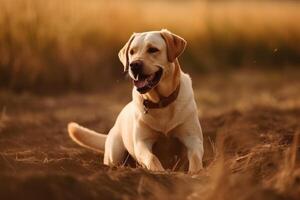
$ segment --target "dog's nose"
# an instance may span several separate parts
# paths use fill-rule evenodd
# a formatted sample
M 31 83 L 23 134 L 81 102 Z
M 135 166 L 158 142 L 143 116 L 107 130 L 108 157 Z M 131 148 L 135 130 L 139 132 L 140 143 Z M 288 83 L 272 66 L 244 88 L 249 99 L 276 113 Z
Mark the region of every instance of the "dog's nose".
M 132 71 L 134 74 L 138 74 L 142 72 L 143 64 L 144 63 L 140 60 L 134 60 L 136 61 L 132 61 L 130 64 L 130 67 Z

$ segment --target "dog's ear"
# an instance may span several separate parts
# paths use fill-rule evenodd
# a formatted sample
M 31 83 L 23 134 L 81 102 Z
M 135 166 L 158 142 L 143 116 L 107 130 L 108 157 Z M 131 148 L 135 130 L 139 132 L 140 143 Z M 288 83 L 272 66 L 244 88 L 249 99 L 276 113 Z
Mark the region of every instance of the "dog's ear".
M 129 40 L 127 42 L 119 52 L 118 55 L 120 60 L 124 67 L 124 72 L 128 70 L 129 64 L 129 57 L 128 53 L 131 43 L 133 40 L 135 36 L 135 33 L 133 33 Z
M 185 49 L 186 45 L 187 42 L 182 38 L 181 37 L 176 35 L 165 29 L 163 29 L 160 31 L 161 35 L 165 41 L 167 46 L 167 57 L 169 62 L 174 62 L 175 59 L 182 54 L 182 53 Z

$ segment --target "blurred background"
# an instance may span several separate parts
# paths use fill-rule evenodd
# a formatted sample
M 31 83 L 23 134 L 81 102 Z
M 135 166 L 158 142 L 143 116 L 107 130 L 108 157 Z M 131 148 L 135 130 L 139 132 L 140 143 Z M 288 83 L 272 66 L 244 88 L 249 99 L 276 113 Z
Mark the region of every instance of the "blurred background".
M 280 70 L 288 68 L 298 68 L 300 63 L 300 1 L 271 0 L 241 1 L 220 0 L 208 1 L 178 0 L 174 1 L 160 0 L 150 1 L 132 0 L 114 1 L 92 0 L 53 0 L 49 1 L 33 0 L 0 0 L 0 87 L 18 92 L 25 91 L 30 91 L 38 93 L 58 93 L 64 91 L 92 91 L 116 85 L 120 81 L 124 81 L 121 64 L 117 56 L 118 51 L 125 43 L 133 32 L 140 32 L 165 28 L 185 38 L 188 42 L 187 49 L 180 59 L 184 70 L 195 75 L 207 73 L 240 69 Z
M 299 200 L 300 192 L 300 24 L 300 1 L 275 0 L 237 1 L 227 0 L 196 1 L 188 0 L 124 0 L 120 1 L 86 0 L 0 0 L 0 199 L 117 199 L 200 199 L 211 200 L 254 199 L 258 200 L 289 199 Z M 102 133 L 108 133 L 121 109 L 130 101 L 132 84 L 123 72 L 123 68 L 117 54 L 133 32 L 142 32 L 166 28 L 186 39 L 188 43 L 186 50 L 179 59 L 183 70 L 191 75 L 204 138 L 204 170 L 195 176 L 172 172 L 176 167 L 165 173 L 153 174 L 141 169 L 137 164 L 130 167 L 109 168 L 103 165 L 102 155 L 78 146 L 68 136 L 66 127 L 70 120 Z

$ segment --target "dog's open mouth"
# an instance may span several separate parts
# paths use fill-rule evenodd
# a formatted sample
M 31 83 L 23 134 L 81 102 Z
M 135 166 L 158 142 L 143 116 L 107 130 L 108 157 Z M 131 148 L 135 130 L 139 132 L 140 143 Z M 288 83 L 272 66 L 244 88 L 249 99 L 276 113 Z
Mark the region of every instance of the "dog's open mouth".
M 158 71 L 152 74 L 148 75 L 138 75 L 137 80 L 133 80 L 133 82 L 137 89 L 137 91 L 143 94 L 147 92 L 156 86 L 160 80 L 163 72 L 162 68 L 161 67 Z

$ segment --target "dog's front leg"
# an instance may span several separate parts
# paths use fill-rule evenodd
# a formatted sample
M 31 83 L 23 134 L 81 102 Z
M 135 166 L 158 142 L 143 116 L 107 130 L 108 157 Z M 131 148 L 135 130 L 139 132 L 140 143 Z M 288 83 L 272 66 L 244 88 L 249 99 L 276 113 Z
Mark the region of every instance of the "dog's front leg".
M 198 136 L 194 135 L 188 135 L 188 136 L 180 138 L 181 141 L 183 142 L 187 149 L 189 164 L 189 173 L 196 173 L 200 171 L 203 167 L 202 162 L 203 152 L 204 152 L 203 148 L 203 144 L 201 140 Z
M 193 117 L 185 123 L 178 128 L 177 131 L 176 137 L 186 146 L 188 155 L 189 165 L 189 173 L 196 173 L 200 171 L 203 167 L 202 163 L 202 159 L 204 152 L 203 143 L 203 139 L 201 127 L 197 117 Z
M 153 131 L 152 131 L 142 123 L 138 123 L 134 131 L 134 148 L 135 156 L 138 162 L 149 170 L 154 171 L 164 171 L 164 169 L 159 160 L 152 152 L 152 146 L 156 140 L 157 135 L 158 134 Z
M 145 167 L 149 170 L 154 171 L 164 171 L 164 169 L 161 164 L 158 158 L 151 152 L 151 147 L 152 149 L 153 142 L 149 140 L 146 140 L 142 141 L 138 141 L 135 145 L 135 152 L 137 160 L 141 165 Z

